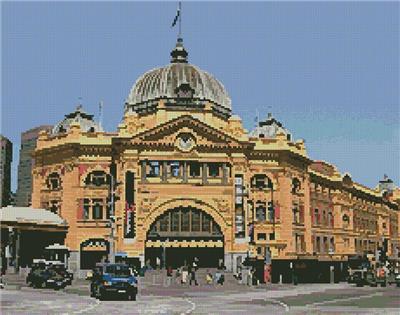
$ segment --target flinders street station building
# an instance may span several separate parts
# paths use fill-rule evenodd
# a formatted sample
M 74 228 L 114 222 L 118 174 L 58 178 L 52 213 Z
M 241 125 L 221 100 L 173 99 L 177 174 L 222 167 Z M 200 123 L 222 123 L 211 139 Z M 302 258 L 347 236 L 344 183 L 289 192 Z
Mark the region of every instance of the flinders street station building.
M 307 154 L 303 140 L 296 140 L 280 121 L 271 114 L 252 131 L 245 130 L 239 117 L 232 114 L 231 100 L 222 83 L 207 72 L 188 62 L 188 54 L 179 38 L 168 65 L 147 72 L 137 79 L 126 99 L 123 119 L 114 132 L 106 132 L 81 105 L 67 115 L 49 131 L 41 131 L 34 155 L 32 207 L 46 209 L 57 214 L 67 222 L 68 228 L 64 242 L 70 251 L 69 266 L 76 271 L 88 270 L 114 253 L 116 259 L 139 265 L 156 265 L 177 267 L 190 263 L 197 257 L 200 267 L 212 268 L 224 264 L 227 269 L 235 272 L 239 266 L 252 263 L 268 265 L 273 281 L 288 281 L 291 271 L 296 268 L 300 279 L 322 279 L 333 274 L 339 280 L 350 258 L 360 255 L 384 256 L 393 261 L 399 260 L 400 240 L 400 192 L 387 177 L 373 190 L 353 181 L 349 174 L 341 174 L 335 166 L 323 161 L 312 160 Z

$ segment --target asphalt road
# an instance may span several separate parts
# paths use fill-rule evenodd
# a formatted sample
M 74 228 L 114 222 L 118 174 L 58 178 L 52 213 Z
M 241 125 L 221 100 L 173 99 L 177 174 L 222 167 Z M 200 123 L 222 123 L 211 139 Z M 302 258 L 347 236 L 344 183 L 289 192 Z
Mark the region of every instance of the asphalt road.
M 171 289 L 160 286 L 156 288 L 148 287 L 141 291 L 137 301 L 99 301 L 88 296 L 44 289 L 22 288 L 22 290 L 1 290 L 2 314 L 252 314 L 385 314 L 399 314 L 400 304 L 400 288 L 393 287 L 379 288 L 373 288 L 367 287 L 359 288 L 344 284 L 317 284 L 313 285 L 283 286 L 256 289 L 243 288 L 242 292 L 225 288 L 208 288 L 204 287 Z

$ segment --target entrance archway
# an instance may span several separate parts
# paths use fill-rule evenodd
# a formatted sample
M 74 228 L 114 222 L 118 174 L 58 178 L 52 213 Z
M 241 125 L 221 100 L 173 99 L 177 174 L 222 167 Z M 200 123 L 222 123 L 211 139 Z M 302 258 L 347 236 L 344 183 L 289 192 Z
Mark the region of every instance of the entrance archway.
M 107 240 L 100 238 L 97 239 L 88 239 L 80 244 L 80 265 L 81 269 L 93 269 L 97 263 L 108 260 L 109 248 L 109 243 Z
M 197 257 L 199 267 L 216 267 L 223 261 L 224 255 L 224 237 L 220 227 L 210 215 L 203 211 L 193 207 L 182 207 L 174 208 L 165 212 L 161 215 L 152 223 L 147 233 L 146 238 L 145 261 L 153 267 L 161 266 L 170 266 L 174 268 L 180 267 L 186 264 L 190 264 Z

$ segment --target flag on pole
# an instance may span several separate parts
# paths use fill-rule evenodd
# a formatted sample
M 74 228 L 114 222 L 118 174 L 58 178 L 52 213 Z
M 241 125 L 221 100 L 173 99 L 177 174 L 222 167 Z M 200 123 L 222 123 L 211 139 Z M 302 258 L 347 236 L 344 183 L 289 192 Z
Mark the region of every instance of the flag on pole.
M 171 26 L 172 27 L 174 27 L 176 24 L 180 15 L 180 2 L 179 5 L 177 9 L 177 13 L 175 17 Z

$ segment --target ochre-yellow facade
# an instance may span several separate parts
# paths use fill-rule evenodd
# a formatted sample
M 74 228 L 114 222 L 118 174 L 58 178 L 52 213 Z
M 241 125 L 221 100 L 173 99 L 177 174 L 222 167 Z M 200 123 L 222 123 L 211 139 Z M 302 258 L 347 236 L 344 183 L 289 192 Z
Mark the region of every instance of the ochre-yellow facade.
M 398 224 L 399 220 L 400 192 L 396 190 L 371 189 L 354 182 L 348 174 L 340 174 L 334 166 L 322 161 L 314 161 L 308 157 L 303 140 L 295 141 L 282 124 L 270 116 L 252 132 L 245 130 L 239 117 L 232 114 L 231 101 L 222 84 L 208 73 L 188 63 L 182 39 L 178 38 L 170 64 L 147 72 L 136 81 L 125 103 L 125 114 L 115 133 L 106 133 L 80 107 L 55 126 L 52 132 L 40 134 L 34 156 L 32 206 L 56 212 L 68 222 L 69 228 L 65 243 L 72 250 L 71 268 L 76 269 L 88 269 L 110 252 L 128 258 L 138 258 L 142 264 L 149 259 L 157 262 L 161 258 L 169 263 L 187 263 L 196 255 L 203 255 L 200 264 L 219 264 L 222 259 L 227 268 L 233 270 L 245 260 L 262 259 L 281 275 L 289 268 L 288 261 L 344 262 L 353 255 L 364 254 L 376 255 L 378 249 L 384 249 L 388 259 L 398 260 L 400 244 Z
M 82 216 L 83 200 L 101 200 L 105 212 L 110 196 L 110 185 L 91 185 L 86 182 L 87 176 L 94 171 L 110 173 L 112 163 L 116 166 L 115 213 L 115 252 L 124 252 L 130 257 L 139 257 L 143 260 L 146 246 L 155 246 L 148 238 L 148 233 L 152 224 L 167 211 L 180 207 L 197 209 L 211 216 L 222 232 L 225 261 L 234 265 L 229 258 L 235 255 L 264 257 L 268 247 L 273 260 L 314 259 L 321 261 L 345 261 L 351 255 L 373 252 L 387 240 L 389 257 L 397 259 L 400 246 L 398 224 L 400 217 L 398 197 L 383 196 L 380 192 L 353 182 L 349 175 L 340 174 L 335 167 L 325 162 L 311 160 L 307 155 L 303 141 L 292 142 L 281 132 L 274 138 L 250 137 L 237 116 L 225 119 L 214 115 L 209 104 L 202 110 L 169 110 L 161 99 L 154 113 L 145 115 L 131 114 L 125 116 L 116 133 L 92 132 L 83 131 L 78 124 L 72 124 L 69 132 L 53 135 L 41 132 L 34 158 L 32 207 L 51 208 L 67 220 L 69 228 L 65 244 L 73 251 L 79 252 L 83 243 L 90 239 L 110 239 L 110 222 L 104 212 L 101 219 Z M 135 237 L 125 238 L 126 206 L 126 174 L 129 170 L 134 174 L 133 193 L 134 197 Z M 242 175 L 242 188 L 243 223 L 237 225 L 236 192 L 235 178 Z M 170 242 L 165 246 L 219 246 L 199 239 L 195 244 L 188 241 Z M 158 176 L 146 176 L 149 171 L 149 161 L 158 161 Z M 182 147 L 179 142 L 182 135 L 190 139 L 190 147 Z M 60 183 L 54 187 L 49 183 L 49 175 L 60 178 Z M 171 172 L 171 161 L 178 161 L 175 177 Z M 192 162 L 199 163 L 200 169 L 188 169 Z M 210 167 L 219 168 L 210 175 Z

